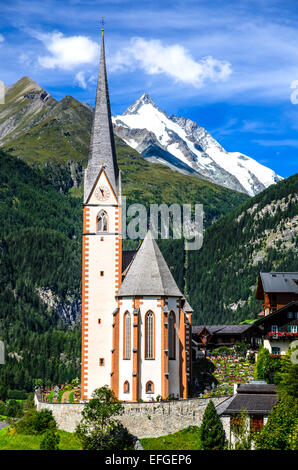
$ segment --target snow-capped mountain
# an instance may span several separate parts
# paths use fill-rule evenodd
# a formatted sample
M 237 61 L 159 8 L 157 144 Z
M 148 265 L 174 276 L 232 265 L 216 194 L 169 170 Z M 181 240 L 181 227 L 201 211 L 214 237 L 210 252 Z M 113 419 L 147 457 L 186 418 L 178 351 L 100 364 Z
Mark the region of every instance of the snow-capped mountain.
M 203 128 L 189 119 L 172 115 L 168 117 L 165 112 L 160 110 L 149 95 L 144 94 L 121 115 L 113 116 L 114 132 L 130 146 L 138 151 L 147 159 L 164 164 L 180 172 L 194 175 L 231 189 L 246 193 L 251 196 L 255 195 L 270 185 L 283 179 L 271 169 L 262 165 L 255 160 L 238 152 L 228 152 Z

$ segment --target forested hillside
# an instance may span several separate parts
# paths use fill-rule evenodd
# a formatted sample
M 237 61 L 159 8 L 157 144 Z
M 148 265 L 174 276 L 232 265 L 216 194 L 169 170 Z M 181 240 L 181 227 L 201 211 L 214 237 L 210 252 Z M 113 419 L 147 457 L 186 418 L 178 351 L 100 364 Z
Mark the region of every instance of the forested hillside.
M 189 299 L 195 311 L 193 320 L 197 324 L 212 324 L 238 322 L 253 317 L 262 310 L 262 302 L 255 300 L 257 279 L 260 271 L 298 271 L 298 174 L 293 176 L 270 187 L 224 217 L 206 230 L 202 250 L 195 252 L 189 252 L 188 267 L 185 275 Z
M 0 336 L 6 347 L 6 364 L 0 367 L 0 383 L 12 389 L 19 388 L 31 389 L 33 378 L 41 378 L 55 383 L 64 382 L 73 378 L 79 374 L 80 354 L 80 329 L 77 321 L 80 315 L 81 233 L 81 204 L 79 200 L 59 193 L 37 170 L 33 170 L 20 160 L 10 157 L 0 150 Z

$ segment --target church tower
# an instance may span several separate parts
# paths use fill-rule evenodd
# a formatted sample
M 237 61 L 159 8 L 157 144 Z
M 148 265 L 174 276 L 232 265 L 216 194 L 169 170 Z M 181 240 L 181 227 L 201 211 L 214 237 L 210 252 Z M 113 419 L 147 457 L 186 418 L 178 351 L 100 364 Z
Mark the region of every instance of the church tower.
M 101 52 L 98 81 L 88 163 L 84 177 L 82 284 L 82 343 L 81 376 L 81 400 L 89 400 L 94 390 L 106 385 L 112 389 L 119 400 L 136 402 L 140 399 L 148 401 L 162 397 L 187 398 L 191 374 L 191 320 L 192 310 L 177 285 L 158 246 L 149 230 L 142 244 L 136 252 L 122 252 L 121 217 L 121 186 L 120 175 L 117 163 L 111 116 L 105 60 L 104 35 L 102 30 Z
M 117 393 L 118 383 L 117 342 L 117 327 L 113 324 L 117 319 L 112 315 L 117 306 L 116 295 L 121 283 L 122 255 L 121 220 L 121 184 L 119 170 L 117 164 L 111 116 L 105 59 L 104 34 L 102 29 L 101 51 L 98 80 L 88 163 L 84 176 L 83 234 L 82 273 L 82 341 L 81 364 L 81 400 L 90 400 L 93 391 L 97 388 L 107 385 Z

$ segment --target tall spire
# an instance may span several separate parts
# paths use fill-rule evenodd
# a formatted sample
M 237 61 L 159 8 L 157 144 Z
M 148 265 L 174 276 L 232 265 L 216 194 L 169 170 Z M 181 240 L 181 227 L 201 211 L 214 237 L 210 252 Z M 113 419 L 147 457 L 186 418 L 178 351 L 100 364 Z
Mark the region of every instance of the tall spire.
M 117 197 L 118 194 L 118 183 L 119 171 L 117 163 L 113 130 L 111 116 L 110 103 L 107 79 L 104 40 L 104 31 L 102 27 L 101 50 L 95 107 L 90 145 L 88 163 L 85 173 L 84 184 L 84 203 L 86 203 L 99 173 L 101 168 L 104 167 L 107 177 Z

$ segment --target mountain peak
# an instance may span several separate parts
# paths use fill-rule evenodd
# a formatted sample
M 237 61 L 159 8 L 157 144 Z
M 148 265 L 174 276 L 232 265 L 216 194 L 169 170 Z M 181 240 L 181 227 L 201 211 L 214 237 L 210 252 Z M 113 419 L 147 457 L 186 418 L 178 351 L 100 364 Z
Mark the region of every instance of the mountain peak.
M 164 164 L 183 173 L 194 174 L 204 179 L 231 189 L 245 193 L 252 196 L 263 190 L 270 185 L 282 179 L 272 170 L 262 165 L 255 160 L 238 152 L 228 152 L 201 126 L 187 118 L 174 116 L 169 116 L 157 106 L 148 94 L 144 93 L 134 104 L 128 107 L 125 113 L 120 116 L 114 116 L 115 132 L 121 138 L 130 146 L 138 151 L 146 158 L 152 161 Z
M 135 103 L 129 106 L 125 112 L 124 111 L 123 115 L 136 114 L 137 114 L 139 109 L 144 105 L 151 104 L 153 107 L 157 108 L 157 106 L 153 100 L 147 93 L 143 93 L 139 99 L 135 101 Z

